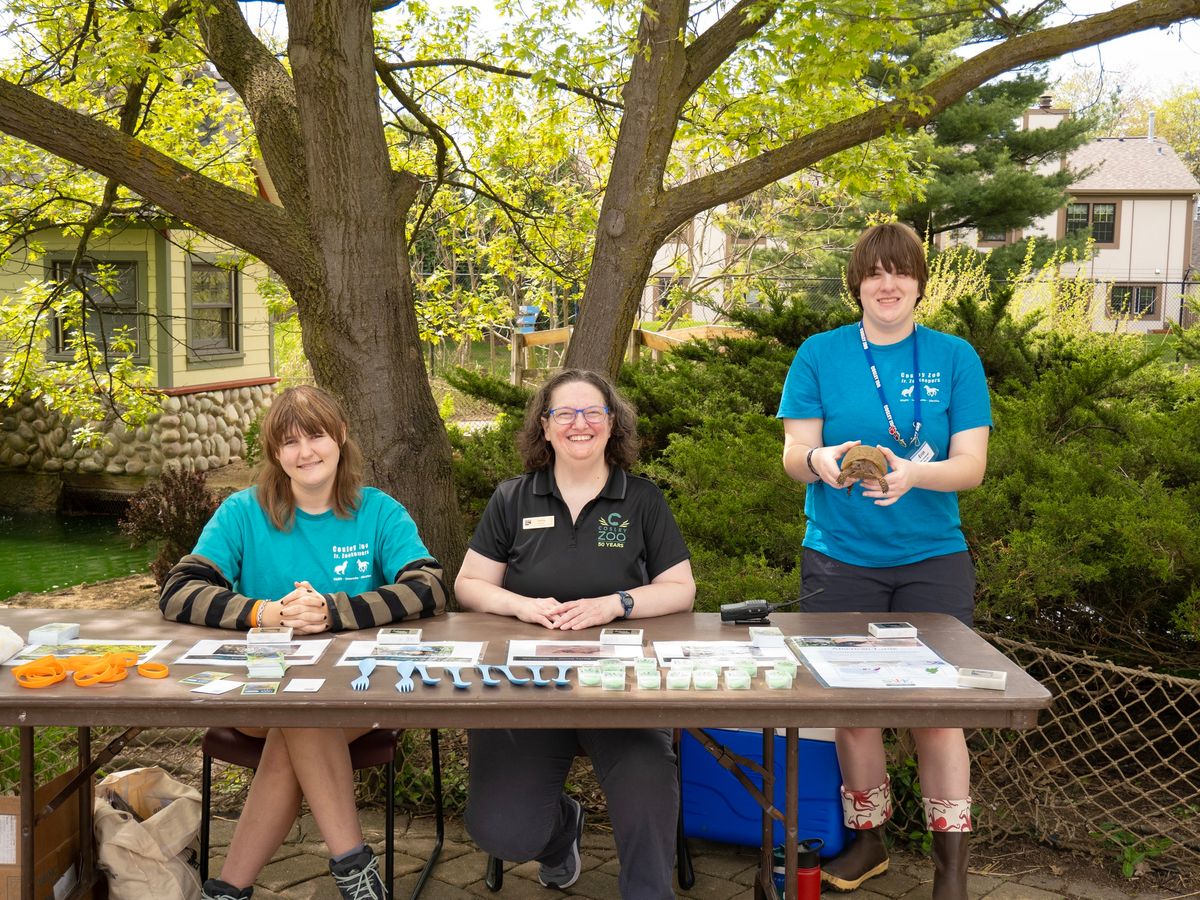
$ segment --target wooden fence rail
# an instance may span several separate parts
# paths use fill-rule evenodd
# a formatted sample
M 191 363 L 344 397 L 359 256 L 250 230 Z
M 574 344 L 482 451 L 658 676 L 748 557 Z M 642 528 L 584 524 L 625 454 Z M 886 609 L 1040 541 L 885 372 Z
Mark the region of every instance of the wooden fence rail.
M 513 332 L 511 346 L 511 383 L 519 387 L 528 381 L 539 381 L 562 366 L 533 367 L 533 347 L 559 348 L 558 359 L 563 359 L 573 331 L 572 326 L 528 333 Z M 657 360 L 663 352 L 669 352 L 690 340 L 712 340 L 722 337 L 743 337 L 749 335 L 745 330 L 725 325 L 701 325 L 661 332 L 635 329 L 631 332 L 626 357 L 631 362 L 638 361 L 643 346 L 650 350 Z M 552 359 L 555 351 L 549 351 L 548 356 Z

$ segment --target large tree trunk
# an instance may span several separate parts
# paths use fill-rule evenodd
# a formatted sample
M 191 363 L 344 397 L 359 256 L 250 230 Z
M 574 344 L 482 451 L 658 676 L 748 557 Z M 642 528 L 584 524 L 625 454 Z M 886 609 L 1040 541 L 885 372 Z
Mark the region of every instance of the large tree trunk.
M 378 107 L 369 3 L 365 0 L 288 2 L 290 58 L 295 82 L 309 201 L 304 223 L 315 254 L 303 282 L 290 285 L 297 303 L 306 353 L 318 382 L 341 399 L 348 411 L 352 432 L 363 448 L 368 482 L 391 492 L 411 511 L 428 546 L 453 574 L 465 553 L 465 538 L 453 487 L 450 449 L 422 362 L 404 232 L 404 219 L 419 186 L 414 178 L 391 170 Z
M 681 91 L 687 62 L 682 35 L 688 9 L 688 0 L 657 0 L 643 7 L 637 38 L 637 46 L 649 48 L 649 53 L 635 53 L 623 98 L 625 106 L 600 214 L 597 241 L 577 323 L 564 365 L 617 375 L 624 349 L 624 337 L 633 325 L 656 250 L 669 232 L 660 233 L 656 206 L 681 107 L 688 94 Z

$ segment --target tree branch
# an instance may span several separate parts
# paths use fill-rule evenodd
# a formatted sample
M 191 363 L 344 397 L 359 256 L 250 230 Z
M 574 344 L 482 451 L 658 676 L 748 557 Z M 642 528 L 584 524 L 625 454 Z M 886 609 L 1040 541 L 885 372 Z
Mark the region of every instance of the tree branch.
M 1180 20 L 1200 16 L 1200 0 L 1140 0 L 1083 20 L 1011 38 L 961 63 L 927 84 L 916 96 L 891 101 L 866 112 L 829 125 L 730 168 L 694 180 L 662 193 L 657 207 L 658 231 L 665 234 L 704 209 L 744 196 L 827 157 L 897 129 L 911 129 L 927 123 L 969 91 L 1008 70 L 1033 62 L 1049 59 L 1123 35 L 1157 27 L 1165 27 Z M 914 99 L 923 99 L 922 109 L 913 108 Z
M 207 54 L 220 73 L 243 101 L 251 118 L 263 158 L 283 206 L 301 220 L 310 203 L 304 156 L 298 150 L 303 144 L 294 84 L 287 70 L 250 30 L 236 0 L 214 0 L 206 6 L 201 4 L 200 22 Z
M 383 67 L 392 72 L 422 68 L 453 66 L 475 69 L 493 74 L 498 74 L 508 77 L 532 80 L 534 74 L 521 70 L 489 64 L 468 58 L 456 57 L 450 57 L 427 60 L 418 60 L 395 63 L 380 63 Z M 599 105 L 618 110 L 624 109 L 622 104 L 608 99 L 590 89 L 577 87 L 564 82 L 555 80 L 553 84 L 560 89 L 576 94 Z
M 779 3 L 760 0 L 741 0 L 716 22 L 696 38 L 686 51 L 687 66 L 683 86 L 687 96 L 691 96 L 733 52 L 739 44 L 765 27 L 779 9 Z M 753 18 L 747 14 L 751 10 L 757 10 L 759 14 Z
M 115 179 L 169 213 L 213 235 L 240 246 L 279 270 L 294 251 L 294 233 L 284 211 L 203 175 L 107 125 L 41 97 L 4 79 L 0 79 L 0 130 L 104 176 Z

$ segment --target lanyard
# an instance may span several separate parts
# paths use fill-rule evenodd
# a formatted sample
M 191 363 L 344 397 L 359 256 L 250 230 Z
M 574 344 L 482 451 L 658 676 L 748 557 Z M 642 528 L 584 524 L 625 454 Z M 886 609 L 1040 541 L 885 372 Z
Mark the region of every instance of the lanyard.
M 880 399 L 884 414 L 888 424 L 888 434 L 902 447 L 918 445 L 921 426 L 921 387 L 919 377 L 919 364 L 918 359 L 916 326 L 914 323 L 913 342 L 913 374 L 914 382 L 912 391 L 914 408 L 914 430 L 912 440 L 906 443 L 895 424 L 869 345 L 864 327 L 860 321 L 859 330 L 863 350 Z

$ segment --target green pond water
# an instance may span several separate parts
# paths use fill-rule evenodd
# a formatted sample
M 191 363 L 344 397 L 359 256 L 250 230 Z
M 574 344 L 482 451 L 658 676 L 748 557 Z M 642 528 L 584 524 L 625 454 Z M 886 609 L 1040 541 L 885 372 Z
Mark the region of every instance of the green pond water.
M 131 549 L 127 538 L 119 532 L 116 517 L 16 513 L 0 515 L 0 600 L 22 591 L 44 591 L 146 571 L 153 554 L 152 548 Z

